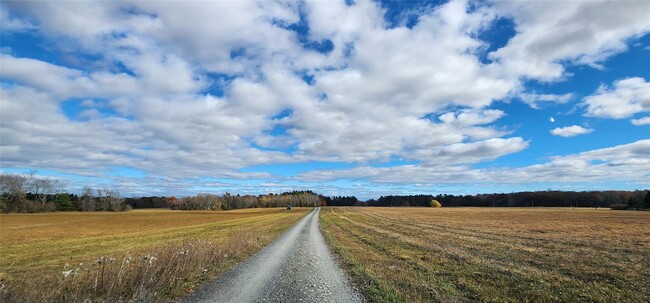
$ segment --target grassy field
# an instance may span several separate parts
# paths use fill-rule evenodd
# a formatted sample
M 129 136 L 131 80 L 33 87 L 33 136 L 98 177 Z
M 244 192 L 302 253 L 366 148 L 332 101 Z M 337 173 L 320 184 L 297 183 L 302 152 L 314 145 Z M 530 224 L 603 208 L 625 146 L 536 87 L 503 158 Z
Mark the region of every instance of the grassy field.
M 601 209 L 459 208 L 327 208 L 321 212 L 321 225 L 327 240 L 341 258 L 341 262 L 364 293 L 374 302 L 646 302 L 650 302 L 650 212 L 616 211 Z
M 305 208 L 295 208 L 291 212 L 281 208 L 217 211 L 203 211 L 136 210 L 124 213 L 100 212 L 78 213 L 0 214 L 0 299 L 27 301 L 49 301 L 63 299 L 67 301 L 100 300 L 112 301 L 165 300 L 177 297 L 202 282 L 222 272 L 267 245 L 311 209 Z

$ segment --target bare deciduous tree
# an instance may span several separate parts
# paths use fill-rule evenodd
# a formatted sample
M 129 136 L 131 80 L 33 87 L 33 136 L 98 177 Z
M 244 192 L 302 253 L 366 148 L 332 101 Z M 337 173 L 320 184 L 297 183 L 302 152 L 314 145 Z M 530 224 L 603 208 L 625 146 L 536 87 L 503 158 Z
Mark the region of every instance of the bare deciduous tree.
M 56 179 L 52 180 L 52 186 L 54 194 L 60 194 L 65 192 L 66 190 L 66 183 L 60 180 Z
M 94 211 L 96 207 L 95 202 L 94 190 L 91 188 L 87 186 L 83 188 L 83 192 L 81 197 L 82 209 L 84 211 Z
M 20 208 L 22 208 L 22 202 L 24 202 L 26 191 L 28 178 L 22 175 L 12 174 L 0 174 L 0 190 L 4 196 L 6 195 L 9 208 L 14 209 L 20 211 Z
M 47 178 L 39 177 L 35 176 L 34 172 L 31 172 L 28 182 L 28 187 L 30 192 L 34 195 L 37 202 L 40 202 L 42 209 L 45 209 L 45 205 L 47 201 L 47 196 L 53 193 L 54 189 L 54 185 L 51 179 Z
M 95 192 L 97 192 L 97 198 L 98 196 L 100 207 L 99 205 L 100 210 L 118 211 L 123 209 L 124 200 L 118 191 L 106 189 L 99 189 Z

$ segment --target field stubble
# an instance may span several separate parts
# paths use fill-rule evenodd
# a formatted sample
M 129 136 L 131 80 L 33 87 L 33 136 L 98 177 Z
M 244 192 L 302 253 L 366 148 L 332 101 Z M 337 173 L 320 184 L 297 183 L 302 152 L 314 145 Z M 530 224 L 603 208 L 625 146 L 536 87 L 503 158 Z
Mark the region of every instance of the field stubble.
M 341 258 L 342 263 L 370 300 L 378 302 L 650 302 L 650 212 L 639 212 L 586 209 L 525 209 L 483 208 L 326 208 L 321 213 L 322 227 L 327 240 Z
M 7 302 L 104 302 L 167 301 L 178 297 L 233 266 L 270 243 L 281 233 L 308 212 L 309 208 L 296 208 L 289 212 L 283 209 L 251 209 L 221 212 L 150 210 L 121 213 L 65 213 L 0 215 L 0 301 Z

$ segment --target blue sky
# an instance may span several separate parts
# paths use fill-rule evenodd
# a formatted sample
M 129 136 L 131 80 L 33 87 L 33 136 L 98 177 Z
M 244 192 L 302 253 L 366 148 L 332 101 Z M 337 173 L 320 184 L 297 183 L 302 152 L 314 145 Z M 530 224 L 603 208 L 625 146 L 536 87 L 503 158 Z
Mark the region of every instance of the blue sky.
M 328 195 L 355 195 L 364 199 L 390 194 L 444 193 L 461 194 L 555 189 L 560 190 L 646 189 L 650 187 L 650 5 L 645 1 L 606 2 L 602 1 L 507 2 L 475 1 L 144 1 L 56 2 L 2 1 L 0 19 L 0 169 L 5 173 L 23 173 L 34 169 L 41 175 L 62 180 L 73 193 L 86 186 L 116 189 L 128 196 L 151 195 L 189 195 L 201 192 L 255 194 L 309 189 Z

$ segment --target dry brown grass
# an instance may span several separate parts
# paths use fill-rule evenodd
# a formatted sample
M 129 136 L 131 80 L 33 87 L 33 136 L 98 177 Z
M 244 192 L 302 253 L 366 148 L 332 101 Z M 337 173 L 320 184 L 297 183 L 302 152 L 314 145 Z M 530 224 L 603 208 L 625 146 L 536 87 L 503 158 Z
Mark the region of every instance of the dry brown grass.
M 346 267 L 371 301 L 384 302 L 619 302 L 650 302 L 650 212 L 617 211 L 589 209 L 455 208 L 326 208 L 321 213 L 322 226 L 327 240 L 337 251 Z
M 308 208 L 291 210 L 277 209 L 251 209 L 220 212 L 152 210 L 123 213 L 68 213 L 0 215 L 0 302 L 68 302 L 97 301 L 120 302 L 147 301 L 164 301 L 176 298 L 201 283 L 217 275 L 270 243 L 282 232 L 308 212 Z

